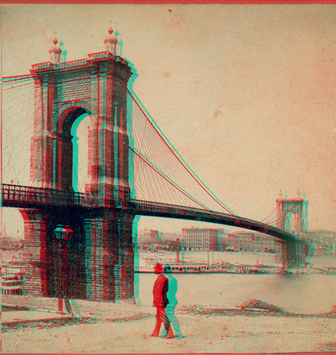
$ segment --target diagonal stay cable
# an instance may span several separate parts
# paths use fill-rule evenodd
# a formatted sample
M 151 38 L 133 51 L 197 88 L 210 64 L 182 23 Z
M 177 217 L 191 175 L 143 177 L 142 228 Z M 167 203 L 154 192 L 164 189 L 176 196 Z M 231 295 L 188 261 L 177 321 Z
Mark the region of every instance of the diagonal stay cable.
M 271 213 L 267 215 L 268 216 L 263 219 L 259 221 L 261 222 L 265 221 L 270 218 L 272 221 L 273 217 L 274 219 L 273 214 L 277 208 L 277 206 L 276 206 Z M 269 217 L 273 216 L 272 217 L 272 218 Z
M 203 190 L 207 192 L 208 194 L 214 201 L 231 214 L 239 216 L 229 208 L 213 194 L 197 175 L 189 166 L 180 155 L 169 141 L 167 138 L 148 113 L 145 112 L 145 108 L 140 104 L 140 100 L 136 97 L 135 93 L 132 94 L 128 89 L 128 92 L 142 112 L 147 118 L 150 123 L 153 127 L 156 132 L 163 138 L 165 143 L 182 165 L 184 165 L 188 172 L 191 177 L 201 186 Z
M 19 149 L 15 156 L 11 159 L 9 159 L 7 163 L 3 168 L 4 171 L 8 165 L 12 163 L 15 158 L 21 153 L 23 149 L 27 148 L 27 145 L 23 145 L 20 150 Z M 27 144 L 30 145 L 30 142 Z M 38 132 L 37 132 L 38 134 L 41 130 Z M 32 125 L 29 127 L 30 128 Z M 8 148 L 8 145 L 7 146 Z
M 7 146 L 2 149 L 5 150 L 9 147 L 19 138 L 30 129 L 33 127 L 34 123 L 33 123 L 30 125 L 17 136 L 16 137 L 16 138 L 11 141 L 11 142 L 7 144 Z
M 212 209 L 210 209 L 197 200 L 191 196 L 186 192 L 178 186 L 168 177 L 151 163 L 148 159 L 141 154 L 137 149 L 129 147 L 130 151 L 131 150 L 138 156 L 148 165 L 153 169 L 170 184 L 177 189 L 188 198 L 195 202 L 197 205 L 201 206 L 205 209 L 210 211 Z

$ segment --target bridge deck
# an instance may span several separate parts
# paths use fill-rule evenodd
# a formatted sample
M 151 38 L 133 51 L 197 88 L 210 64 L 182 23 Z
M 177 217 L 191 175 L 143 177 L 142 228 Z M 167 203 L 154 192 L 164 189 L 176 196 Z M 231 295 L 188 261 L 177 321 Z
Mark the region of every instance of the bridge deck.
M 300 241 L 295 235 L 273 226 L 249 219 L 220 212 L 210 210 L 200 209 L 176 205 L 137 200 L 131 200 L 124 203 L 122 208 L 126 209 L 131 213 L 138 215 L 185 219 L 227 225 L 248 229 L 267 234 L 288 242 Z M 25 208 L 43 208 L 47 206 L 62 207 L 95 208 L 119 208 L 113 202 L 109 204 L 102 200 L 87 194 L 69 191 L 62 191 L 54 189 L 33 187 L 18 185 L 1 184 L 2 206 L 6 207 Z

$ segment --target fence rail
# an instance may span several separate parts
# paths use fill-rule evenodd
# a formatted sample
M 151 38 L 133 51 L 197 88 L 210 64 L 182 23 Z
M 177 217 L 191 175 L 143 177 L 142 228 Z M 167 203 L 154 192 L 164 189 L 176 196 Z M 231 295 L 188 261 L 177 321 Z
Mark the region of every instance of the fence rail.
M 91 196 L 87 194 L 69 191 L 64 191 L 48 188 L 40 188 L 20 185 L 2 184 L 1 189 L 2 206 L 24 207 L 34 205 L 71 206 L 93 207 L 97 202 Z

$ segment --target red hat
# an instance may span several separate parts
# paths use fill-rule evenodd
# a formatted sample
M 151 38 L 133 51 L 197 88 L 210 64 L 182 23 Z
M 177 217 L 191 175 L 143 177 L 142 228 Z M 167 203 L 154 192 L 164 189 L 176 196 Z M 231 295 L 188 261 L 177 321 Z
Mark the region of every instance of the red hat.
M 162 273 L 163 272 L 163 268 L 161 264 L 159 263 L 158 262 L 155 266 L 155 273 Z

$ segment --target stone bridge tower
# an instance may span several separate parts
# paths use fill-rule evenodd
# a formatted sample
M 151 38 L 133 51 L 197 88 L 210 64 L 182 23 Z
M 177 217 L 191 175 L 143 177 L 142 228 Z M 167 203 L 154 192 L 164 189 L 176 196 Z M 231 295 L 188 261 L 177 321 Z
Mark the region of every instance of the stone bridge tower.
M 96 202 L 95 206 L 89 209 L 64 207 L 48 207 L 40 209 L 21 210 L 25 223 L 26 253 L 30 266 L 28 281 L 28 292 L 46 296 L 54 296 L 60 276 L 57 264 L 57 260 L 60 256 L 53 232 L 59 224 L 70 225 L 74 232 L 74 236 L 68 246 L 63 247 L 67 249 L 69 296 L 76 298 L 83 298 L 99 300 L 108 300 L 133 299 L 134 256 L 132 242 L 132 224 L 135 216 L 127 212 L 126 205 L 130 198 L 129 163 L 132 158 L 129 151 L 130 131 L 129 126 L 130 114 L 127 107 L 128 81 L 132 74 L 130 63 L 117 54 L 118 42 L 110 27 L 109 34 L 104 41 L 105 51 L 89 54 L 86 59 L 60 63 L 61 50 L 56 39 L 49 53 L 52 61 L 33 65 L 31 71 L 35 84 L 34 134 L 31 144 L 31 181 L 33 186 L 64 191 L 71 195 L 73 191 L 72 175 L 73 161 L 73 148 L 71 128 L 75 121 L 83 114 L 88 114 L 91 120 L 88 135 L 88 170 L 89 180 L 85 187 L 86 191 Z
M 282 243 L 283 268 L 287 268 L 300 267 L 304 265 L 304 260 L 307 255 L 307 246 L 303 241 L 303 236 L 308 230 L 308 220 L 307 216 L 308 208 L 308 202 L 305 198 L 305 194 L 301 195 L 300 191 L 298 191 L 297 198 L 287 198 L 287 195 L 283 196 L 281 192 L 279 197 L 276 201 L 277 205 L 277 227 L 287 231 L 288 232 L 292 232 L 302 238 L 302 242 L 292 242 Z M 295 225 L 291 227 L 290 222 L 293 215 Z M 294 231 L 290 229 L 294 227 Z

